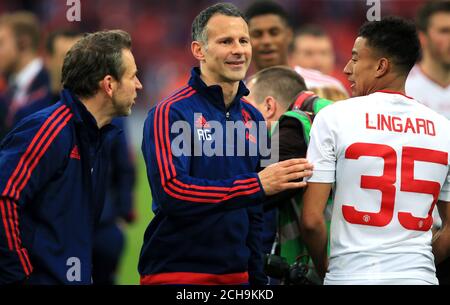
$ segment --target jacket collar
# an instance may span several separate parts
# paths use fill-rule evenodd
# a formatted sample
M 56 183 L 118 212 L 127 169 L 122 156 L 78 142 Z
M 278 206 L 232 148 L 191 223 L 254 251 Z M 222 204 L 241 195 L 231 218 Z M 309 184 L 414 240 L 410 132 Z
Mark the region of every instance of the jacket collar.
M 221 86 L 215 85 L 207 86 L 201 78 L 200 75 L 200 67 L 194 67 L 191 71 L 191 77 L 189 81 L 189 85 L 195 89 L 198 93 L 206 97 L 209 101 L 218 106 L 225 109 L 225 104 L 223 96 L 223 92 Z M 248 96 L 249 92 L 243 81 L 240 81 L 237 93 L 233 101 L 230 106 L 230 107 L 239 101 L 243 96 Z
M 110 124 L 108 124 L 100 129 L 98 128 L 96 120 L 94 117 L 87 109 L 77 96 L 67 89 L 63 89 L 60 95 L 61 97 L 61 102 L 66 105 L 71 109 L 75 123 L 83 126 L 87 131 L 90 136 L 99 136 L 100 133 L 107 132 L 114 130 L 120 131 L 119 129 Z

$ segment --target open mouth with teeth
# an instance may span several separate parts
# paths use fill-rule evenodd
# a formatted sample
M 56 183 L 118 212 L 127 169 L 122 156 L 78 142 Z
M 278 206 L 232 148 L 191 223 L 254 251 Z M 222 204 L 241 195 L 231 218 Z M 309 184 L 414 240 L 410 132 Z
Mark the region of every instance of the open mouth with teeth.
M 233 67 L 242 67 L 245 63 L 245 61 L 226 61 L 226 64 Z
M 261 50 L 258 52 L 260 56 L 265 57 L 274 57 L 272 56 L 276 55 L 276 50 L 270 50 L 266 49 L 268 50 Z

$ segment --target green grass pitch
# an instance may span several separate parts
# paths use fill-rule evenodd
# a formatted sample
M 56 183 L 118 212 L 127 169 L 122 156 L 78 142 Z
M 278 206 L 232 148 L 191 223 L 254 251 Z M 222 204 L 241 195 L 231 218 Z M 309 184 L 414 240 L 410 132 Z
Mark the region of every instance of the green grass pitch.
M 137 267 L 139 255 L 143 240 L 144 233 L 147 226 L 153 216 L 151 209 L 151 196 L 146 173 L 145 163 L 141 154 L 137 153 L 137 180 L 135 190 L 135 206 L 137 217 L 136 222 L 125 227 L 126 244 L 119 268 L 117 279 L 117 284 L 126 285 L 135 285 L 139 284 L 139 275 L 137 271 Z

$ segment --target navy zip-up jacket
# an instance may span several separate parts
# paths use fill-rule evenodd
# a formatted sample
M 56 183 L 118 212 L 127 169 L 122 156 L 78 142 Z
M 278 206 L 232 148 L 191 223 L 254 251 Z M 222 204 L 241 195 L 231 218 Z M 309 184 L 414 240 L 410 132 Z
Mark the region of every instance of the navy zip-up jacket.
M 213 121 L 224 128 L 227 122 L 239 122 L 247 127 L 264 121 L 262 115 L 242 97 L 250 92 L 241 81 L 236 97 L 229 108 L 225 108 L 221 86 L 208 86 L 201 80 L 199 68 L 194 68 L 188 85 L 150 110 L 144 126 L 144 135 L 142 148 L 147 168 L 148 177 L 152 193 L 154 217 L 146 230 L 139 263 L 142 284 L 266 284 L 266 278 L 263 273 L 262 244 L 261 238 L 262 224 L 262 202 L 265 196 L 257 174 L 261 157 L 259 150 L 251 157 L 249 147 L 255 145 L 259 137 L 267 137 L 266 126 L 262 126 L 263 133 L 256 136 L 246 132 L 234 132 L 234 142 L 229 143 L 232 134 L 220 134 L 213 130 Z M 209 145 L 222 149 L 224 155 L 229 148 L 235 148 L 237 142 L 245 143 L 246 155 L 229 154 L 223 156 L 192 153 L 195 146 Z M 191 155 L 177 153 L 175 147 L 181 138 L 184 142 L 180 147 L 188 148 Z M 174 122 L 183 122 L 190 127 L 187 133 L 180 134 Z
M 129 150 L 129 145 L 124 131 L 115 138 L 111 144 L 110 158 L 111 162 L 107 176 L 108 180 L 105 204 L 100 221 L 100 225 L 109 225 L 114 224 L 120 218 L 130 222 L 133 218 L 133 187 L 135 183 L 135 165 L 132 155 Z M 24 118 L 32 114 L 50 106 L 60 100 L 59 95 L 49 93 L 46 97 L 39 99 L 20 109 L 16 114 L 14 118 L 14 126 Z M 111 124 L 121 130 L 125 130 L 125 118 L 119 117 L 113 119 Z
M 61 93 L 61 101 L 22 120 L 5 138 L 0 147 L 0 284 L 26 281 L 31 284 L 91 284 L 91 265 L 92 239 L 94 227 L 100 216 L 103 205 L 105 190 L 105 177 L 107 170 L 109 141 L 119 132 L 109 124 L 99 130 L 93 117 L 82 104 L 67 89 Z

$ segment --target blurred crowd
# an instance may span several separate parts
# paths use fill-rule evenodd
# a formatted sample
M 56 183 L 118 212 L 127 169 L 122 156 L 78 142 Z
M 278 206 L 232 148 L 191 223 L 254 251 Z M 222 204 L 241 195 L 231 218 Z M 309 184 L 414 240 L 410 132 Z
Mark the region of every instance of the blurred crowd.
M 0 1 L 0 14 L 20 10 L 32 11 L 37 15 L 42 27 L 42 37 L 46 38 L 53 30 L 64 28 L 75 29 L 85 33 L 105 29 L 120 28 L 129 32 L 133 40 L 133 49 L 144 89 L 139 96 L 138 107 L 146 111 L 159 100 L 186 82 L 186 73 L 195 62 L 189 51 L 191 38 L 190 33 L 191 21 L 200 10 L 216 2 L 212 0 L 200 0 L 196 1 L 176 0 L 165 1 L 145 0 L 134 1 L 128 0 L 113 0 L 81 1 L 81 22 L 69 22 L 66 17 L 67 8 L 66 1 L 54 0 L 15 0 L 17 1 Z M 294 30 L 309 24 L 319 25 L 330 36 L 334 47 L 335 62 L 332 74 L 345 84 L 345 77 L 342 72 L 354 39 L 354 35 L 359 26 L 367 19 L 366 14 L 370 7 L 365 0 L 280 0 L 278 1 L 289 13 Z M 425 1 L 421 0 L 381 0 L 381 16 L 396 15 L 413 19 L 417 9 Z M 230 1 L 244 11 L 253 1 L 242 0 Z M 4 83 L 4 79 L 0 84 L 0 92 Z M 41 47 L 43 52 L 44 39 L 42 40 Z

